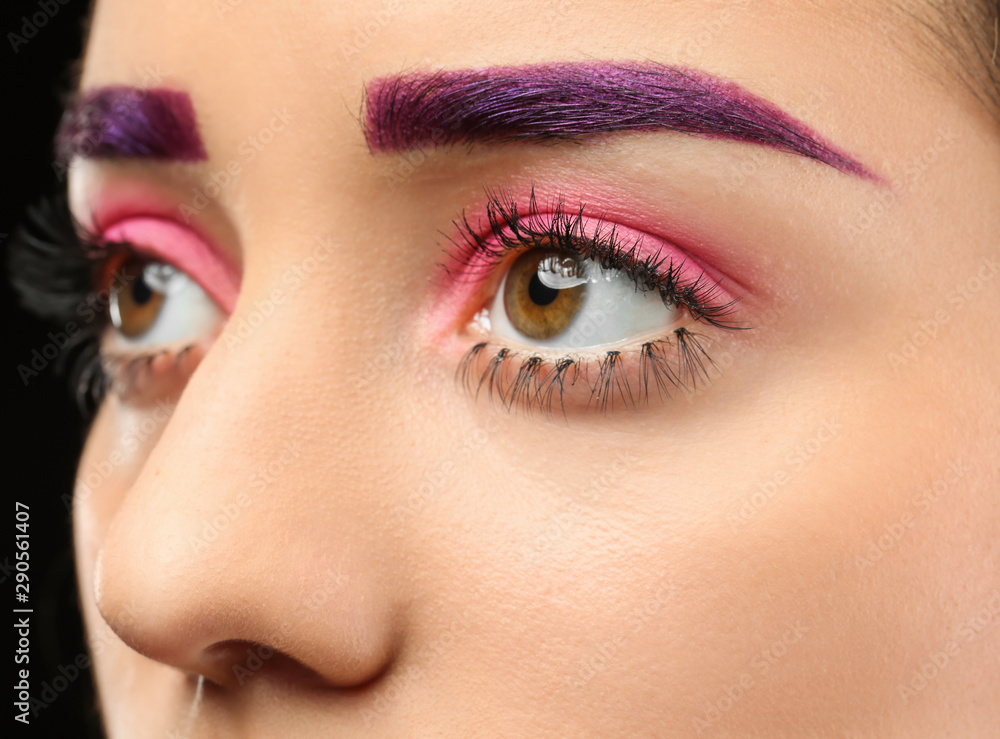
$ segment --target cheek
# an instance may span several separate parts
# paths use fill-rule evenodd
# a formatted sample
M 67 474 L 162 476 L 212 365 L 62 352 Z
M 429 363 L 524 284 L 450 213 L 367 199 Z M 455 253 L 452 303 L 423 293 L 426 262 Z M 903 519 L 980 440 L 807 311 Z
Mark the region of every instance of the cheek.
M 979 475 L 962 474 L 955 460 L 984 453 L 940 434 L 913 434 L 946 418 L 940 407 L 904 402 L 915 388 L 897 382 L 850 396 L 832 375 L 820 393 L 815 382 L 783 391 L 799 413 L 771 415 L 783 423 L 761 426 L 759 407 L 744 426 L 736 409 L 729 408 L 731 431 L 711 444 L 671 443 L 668 430 L 646 429 L 656 442 L 614 437 L 589 449 L 546 439 L 505 420 L 452 476 L 428 477 L 407 502 L 409 525 L 424 534 L 418 547 L 429 585 L 452 600 L 449 613 L 469 613 L 478 638 L 467 646 L 471 663 L 487 663 L 507 677 L 508 700 L 524 702 L 524 693 L 540 696 L 537 712 L 587 717 L 588 726 L 646 727 L 667 715 L 694 730 L 696 721 L 769 731 L 777 714 L 796 713 L 792 723 L 804 733 L 837 727 L 857 729 L 889 708 L 904 710 L 897 688 L 916 659 L 934 652 L 963 614 L 957 572 L 985 574 L 988 534 L 997 524 L 967 511 L 986 512 Z M 953 494 L 937 498 L 929 514 L 923 492 L 936 485 Z M 953 547 L 958 531 L 976 540 L 975 552 Z M 817 709 L 816 695 L 831 697 L 829 714 Z M 927 604 L 927 589 L 949 596 Z M 956 666 L 949 677 L 962 681 L 969 673 Z
M 122 406 L 113 395 L 109 395 L 103 404 L 90 430 L 77 471 L 73 502 L 74 524 L 80 562 L 92 561 L 107 528 L 139 473 L 149 453 L 160 437 L 173 412 L 173 404 L 163 401 L 149 407 L 138 409 Z

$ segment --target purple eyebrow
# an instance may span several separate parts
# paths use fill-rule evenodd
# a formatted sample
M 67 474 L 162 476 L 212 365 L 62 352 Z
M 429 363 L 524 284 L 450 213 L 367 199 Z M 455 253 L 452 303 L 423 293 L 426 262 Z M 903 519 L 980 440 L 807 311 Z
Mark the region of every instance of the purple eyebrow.
M 613 132 L 667 130 L 765 145 L 823 162 L 843 172 L 876 180 L 867 168 L 779 108 L 730 81 L 695 70 L 652 63 L 620 62 L 585 62 L 449 71 L 419 72 L 373 79 L 366 87 L 365 137 L 371 152 L 397 153 L 417 148 L 476 142 L 557 141 Z
M 76 156 L 99 159 L 134 158 L 180 161 L 199 161 L 207 159 L 207 155 L 198 131 L 195 110 L 187 93 L 163 88 L 140 88 L 124 86 L 106 86 L 84 93 L 68 106 L 62 118 L 55 141 L 58 160 L 65 162 Z

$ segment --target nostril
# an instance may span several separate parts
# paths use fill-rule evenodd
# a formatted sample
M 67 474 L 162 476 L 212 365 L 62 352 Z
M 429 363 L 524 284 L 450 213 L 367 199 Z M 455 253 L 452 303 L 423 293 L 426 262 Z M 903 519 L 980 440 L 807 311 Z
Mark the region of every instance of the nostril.
M 243 640 L 228 640 L 213 644 L 204 650 L 200 661 L 202 665 L 201 674 L 209 681 L 223 688 L 241 687 L 254 680 L 285 683 L 299 687 L 315 687 L 326 685 L 326 681 L 315 671 L 294 658 L 266 644 Z
M 134 486 L 95 550 L 91 580 L 93 599 L 100 616 L 127 648 L 193 679 L 201 675 L 212 694 L 231 693 L 249 685 L 252 691 L 280 682 L 296 689 L 347 691 L 378 679 L 392 664 L 399 649 L 401 609 L 369 562 L 357 558 L 349 540 L 316 542 L 233 534 L 204 549 L 188 547 L 188 535 L 210 505 L 201 503 L 206 495 L 196 492 L 186 508 L 175 488 L 217 490 L 212 485 L 184 484 L 163 488 L 165 479 L 154 476 L 152 487 Z M 274 515 L 262 506 L 240 514 L 240 524 L 252 532 L 262 531 Z M 224 500 L 234 497 L 224 490 L 219 494 Z M 155 534 L 150 535 L 150 521 L 156 522 Z

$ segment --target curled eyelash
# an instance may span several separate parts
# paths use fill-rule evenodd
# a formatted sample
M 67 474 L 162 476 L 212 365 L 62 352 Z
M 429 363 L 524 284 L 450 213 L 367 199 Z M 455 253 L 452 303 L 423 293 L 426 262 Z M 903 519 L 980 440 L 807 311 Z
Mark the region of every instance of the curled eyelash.
M 101 373 L 104 379 L 105 391 L 112 391 L 125 400 L 143 402 L 152 399 L 146 394 L 159 395 L 164 394 L 169 378 L 186 377 L 200 361 L 202 349 L 197 342 L 191 342 L 178 349 L 158 349 L 154 351 L 137 355 L 109 355 L 100 357 Z
M 683 264 L 657 254 L 642 256 L 642 240 L 627 241 L 620 236 L 614 224 L 609 225 L 596 218 L 598 225 L 588 233 L 586 228 L 585 205 L 569 211 L 560 197 L 549 208 L 541 209 L 533 187 L 529 196 L 527 210 L 522 213 L 513 195 L 505 190 L 487 190 L 486 218 L 488 226 L 485 233 L 471 224 L 466 213 L 455 223 L 459 236 L 451 240 L 456 248 L 453 265 L 446 266 L 446 270 L 477 280 L 483 279 L 511 253 L 535 248 L 561 251 L 595 263 L 605 270 L 617 270 L 631 278 L 640 290 L 657 292 L 666 306 L 686 309 L 695 320 L 720 328 L 743 331 L 749 327 L 734 319 L 738 299 L 724 299 L 720 282 L 715 282 L 704 272 L 694 279 L 683 277 Z
M 96 288 L 109 264 L 131 251 L 129 244 L 107 241 L 90 232 L 72 217 L 65 194 L 61 193 L 45 199 L 28 209 L 24 222 L 12 236 L 8 251 L 11 283 L 22 307 L 67 336 L 54 362 L 54 370 L 68 379 L 70 389 L 83 418 L 91 418 L 109 390 L 122 391 L 129 384 L 138 384 L 144 369 L 153 366 L 161 352 L 127 357 L 104 357 L 100 347 L 101 338 L 110 322 L 109 313 L 110 291 Z
M 492 403 L 508 411 L 516 410 L 528 413 L 536 409 L 550 415 L 557 409 L 564 414 L 568 394 L 579 387 L 587 397 L 586 408 L 604 414 L 622 407 L 634 410 L 648 405 L 653 398 L 668 399 L 678 392 L 690 392 L 711 379 L 711 370 L 715 365 L 702 343 L 706 338 L 685 328 L 678 328 L 665 338 L 643 343 L 638 349 L 608 351 L 598 358 L 572 355 L 550 358 L 533 352 L 517 351 L 502 346 L 489 357 L 490 342 L 478 342 L 463 357 L 456 373 L 456 381 L 471 395 L 477 399 L 484 391 Z M 637 359 L 638 367 L 631 380 L 625 362 Z
M 88 255 L 93 251 L 86 246 L 82 232 L 71 217 L 64 195 L 46 199 L 28 209 L 23 223 L 12 237 L 8 250 L 8 262 L 11 274 L 11 283 L 23 307 L 41 319 L 57 320 L 73 313 L 76 306 L 91 292 L 93 285 L 92 262 Z
M 512 348 L 484 341 L 476 344 L 461 358 L 455 381 L 476 399 L 484 392 L 495 406 L 510 410 L 566 413 L 567 404 L 604 414 L 621 408 L 636 409 L 649 405 L 652 399 L 667 399 L 680 392 L 694 391 L 711 379 L 715 365 L 704 345 L 709 338 L 682 326 L 659 339 L 629 347 L 588 354 L 584 351 L 552 357 L 552 352 Z M 561 199 L 542 210 L 533 188 L 524 213 L 511 195 L 502 191 L 487 191 L 486 228 L 474 228 L 465 214 L 455 223 L 459 236 L 451 241 L 457 247 L 450 271 L 459 279 L 485 282 L 509 256 L 533 249 L 556 250 L 596 263 L 602 270 L 615 270 L 631 278 L 637 290 L 657 292 L 667 308 L 684 309 L 694 321 L 725 330 L 746 330 L 751 328 L 735 317 L 737 301 L 725 295 L 720 284 L 703 271 L 693 278 L 690 266 L 659 255 L 659 251 L 643 257 L 642 240 L 624 239 L 614 226 L 596 218 L 597 227 L 586 228 L 586 207 L 568 210 Z
M 103 395 L 99 345 L 100 336 L 107 324 L 107 304 L 102 305 L 94 287 L 100 268 L 115 251 L 114 246 L 92 238 L 72 217 L 64 193 L 45 199 L 28 209 L 23 222 L 12 236 L 7 250 L 11 284 L 22 308 L 69 336 L 54 360 L 54 371 L 66 376 L 80 412 L 86 418 L 91 417 Z

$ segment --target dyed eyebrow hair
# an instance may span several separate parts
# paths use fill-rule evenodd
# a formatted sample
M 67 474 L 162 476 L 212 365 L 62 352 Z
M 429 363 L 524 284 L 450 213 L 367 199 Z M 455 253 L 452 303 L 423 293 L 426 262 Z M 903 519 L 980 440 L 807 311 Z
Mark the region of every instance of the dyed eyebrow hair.
M 557 141 L 617 132 L 666 130 L 765 145 L 820 161 L 846 173 L 877 180 L 862 164 L 774 105 L 731 82 L 696 70 L 650 63 L 622 62 L 585 62 L 449 71 L 420 72 L 374 79 L 365 87 L 365 138 L 372 153 L 397 153 L 417 148 L 464 143 L 507 143 L 519 141 Z
M 163 88 L 139 88 L 124 86 L 106 86 L 89 91 L 77 97 L 67 108 L 62 118 L 55 140 L 57 158 L 64 163 L 77 156 L 95 159 L 134 158 L 179 161 L 199 161 L 207 159 L 207 155 L 199 134 L 194 108 L 187 93 Z

